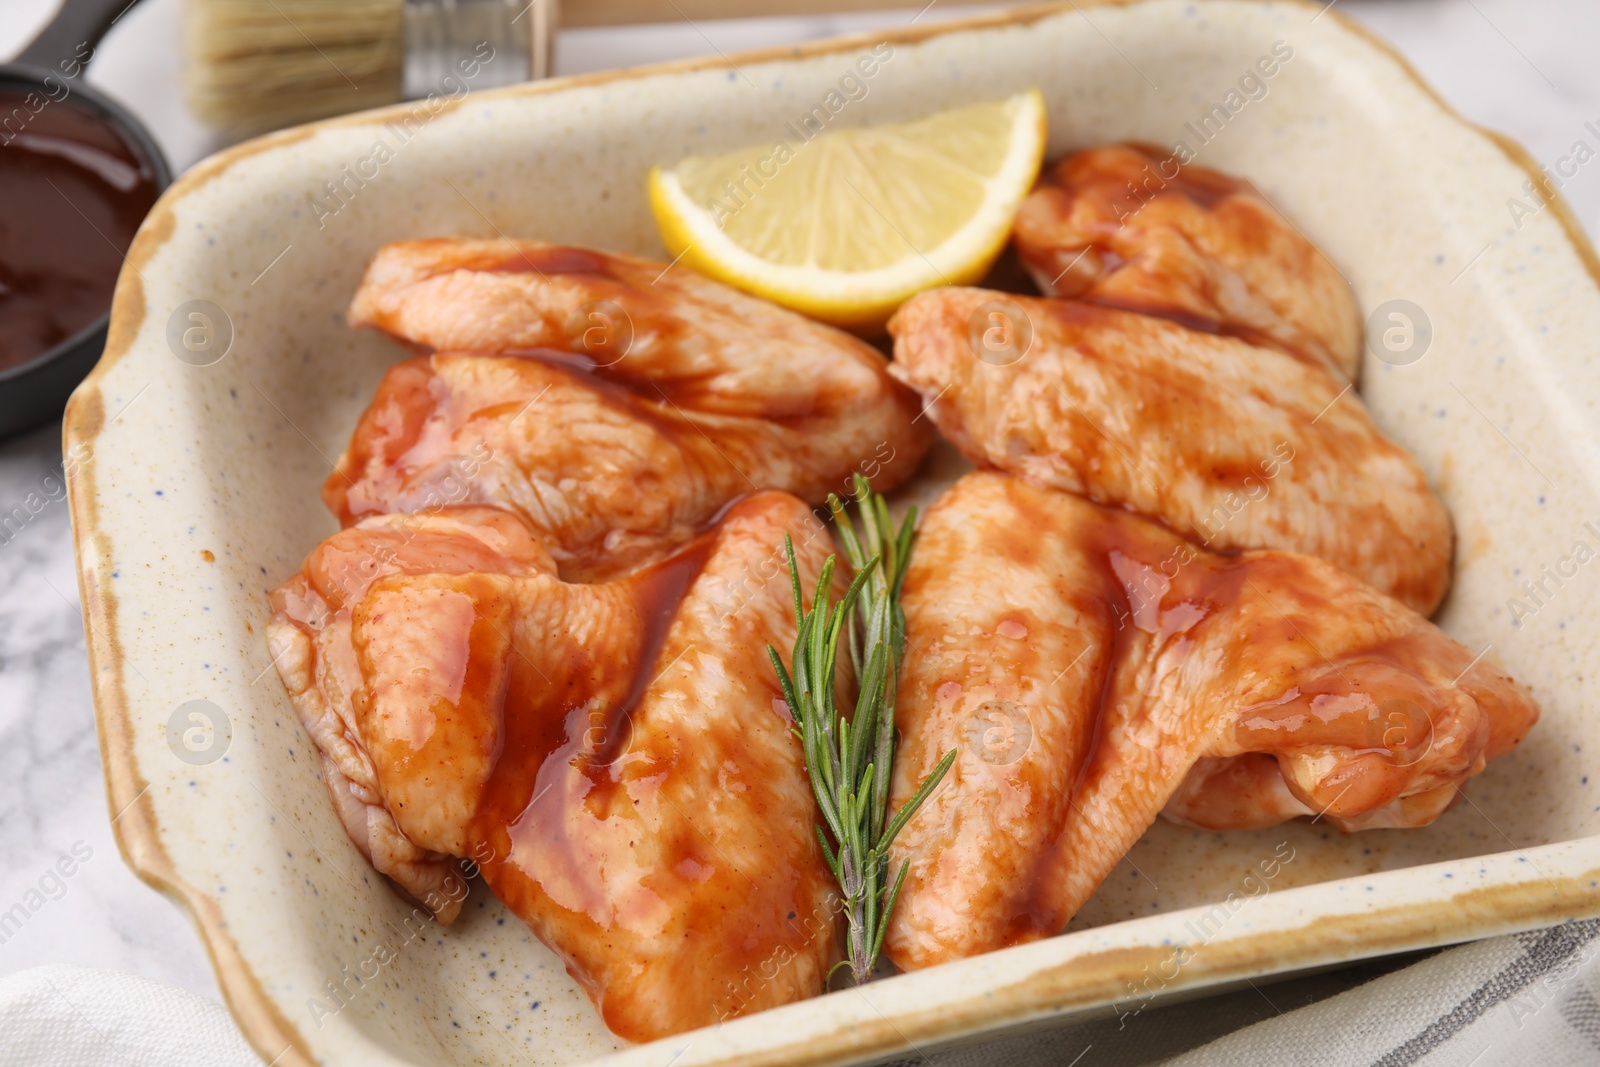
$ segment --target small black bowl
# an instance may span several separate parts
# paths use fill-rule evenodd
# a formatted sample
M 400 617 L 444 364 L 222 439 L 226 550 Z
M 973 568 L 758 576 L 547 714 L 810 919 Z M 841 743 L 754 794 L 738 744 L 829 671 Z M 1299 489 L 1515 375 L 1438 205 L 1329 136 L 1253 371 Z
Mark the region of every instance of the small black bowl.
M 170 167 L 158 145 L 139 121 L 116 101 L 82 82 L 83 49 L 91 50 L 118 16 L 132 5 L 123 0 L 66 0 L 59 14 L 12 63 L 0 65 L 0 91 L 36 91 L 55 101 L 64 84 L 71 92 L 51 106 L 71 106 L 111 126 L 148 167 L 159 193 L 173 180 Z M 99 359 L 106 341 L 110 309 L 74 335 L 24 363 L 0 371 L 0 438 L 8 438 L 60 416 L 70 395 Z

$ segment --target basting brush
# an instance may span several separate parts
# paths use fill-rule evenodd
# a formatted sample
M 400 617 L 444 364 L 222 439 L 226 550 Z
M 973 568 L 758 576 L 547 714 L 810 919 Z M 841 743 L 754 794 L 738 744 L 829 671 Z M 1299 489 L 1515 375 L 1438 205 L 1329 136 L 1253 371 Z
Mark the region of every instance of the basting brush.
M 252 133 L 398 101 L 506 85 L 548 75 L 557 18 L 556 0 L 185 0 L 183 25 L 184 89 L 189 108 L 205 124 L 234 134 Z

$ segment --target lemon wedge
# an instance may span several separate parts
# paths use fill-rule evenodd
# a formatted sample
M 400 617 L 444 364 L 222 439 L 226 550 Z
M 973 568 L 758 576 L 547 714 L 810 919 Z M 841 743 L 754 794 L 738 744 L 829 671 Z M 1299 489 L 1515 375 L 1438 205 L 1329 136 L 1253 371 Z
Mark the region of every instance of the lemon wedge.
M 719 155 L 687 157 L 671 169 L 652 169 L 649 199 L 663 238 L 672 253 L 701 272 L 821 320 L 865 332 L 876 332 L 905 298 L 940 284 L 970 284 L 982 278 L 1008 238 L 1016 209 L 1037 178 L 1047 137 L 1042 94 L 1032 90 L 1002 100 L 958 107 L 906 123 L 814 132 L 811 123 L 786 123 L 776 141 Z

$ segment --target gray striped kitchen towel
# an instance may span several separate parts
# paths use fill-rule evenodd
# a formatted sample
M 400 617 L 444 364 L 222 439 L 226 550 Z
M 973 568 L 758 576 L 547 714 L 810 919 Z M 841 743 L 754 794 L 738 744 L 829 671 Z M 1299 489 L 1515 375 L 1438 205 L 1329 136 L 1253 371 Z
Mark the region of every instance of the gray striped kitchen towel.
M 1430 953 L 1373 961 L 1313 976 L 1274 982 L 1258 980 L 1232 992 L 1146 1009 L 1136 1017 L 1112 1018 L 902 1059 L 901 1063 L 957 1067 L 1339 1067 L 1600 1067 L 1600 920 L 1586 920 Z

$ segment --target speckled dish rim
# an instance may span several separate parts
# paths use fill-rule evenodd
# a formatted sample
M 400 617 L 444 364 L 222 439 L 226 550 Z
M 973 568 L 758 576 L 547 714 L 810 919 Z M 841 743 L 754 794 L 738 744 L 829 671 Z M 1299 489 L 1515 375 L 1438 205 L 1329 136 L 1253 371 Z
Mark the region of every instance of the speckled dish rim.
M 316 1062 L 310 1046 L 276 1006 L 228 932 L 216 901 L 181 875 L 162 844 L 148 786 L 135 760 L 118 625 L 118 604 L 106 581 L 111 571 L 111 534 L 99 513 L 92 461 L 81 464 L 69 479 L 69 496 L 99 741 L 113 833 L 124 859 L 137 875 L 193 915 L 222 992 L 246 1039 L 275 1066 Z M 1567 876 L 1524 879 L 1278 929 L 1220 939 L 1163 989 L 1164 997 L 1254 977 L 1543 926 L 1572 918 L 1600 915 L 1600 839 L 1599 835 L 1526 851 L 1561 851 Z M 1165 956 L 1159 944 L 1084 950 L 995 989 L 991 995 L 896 1015 L 718 1059 L 717 1063 L 782 1065 L 883 1058 L 918 1044 L 982 1034 L 1073 1010 L 1109 1009 L 1128 989 L 1128 976 L 1159 965 Z M 406 104 L 294 127 L 226 149 L 190 169 L 168 188 L 139 229 L 117 283 L 104 355 L 70 400 L 62 428 L 68 456 L 92 448 L 106 423 L 101 384 L 108 371 L 130 349 L 147 311 L 139 270 L 175 233 L 175 203 L 247 158 L 304 141 L 324 129 L 402 117 Z M 1145 0 L 1067 0 L 909 28 L 557 79 L 494 90 L 494 95 L 529 96 L 621 81 L 854 51 L 870 39 L 911 44 L 951 34 L 1032 23 L 1071 9 L 1134 6 Z M 1565 201 L 1542 182 L 1542 172 L 1530 154 L 1512 139 L 1467 121 L 1441 98 L 1393 47 L 1350 18 L 1307 0 L 1250 0 L 1319 11 L 1385 55 L 1452 120 L 1490 141 L 1534 182 L 1600 296 L 1600 260 Z

